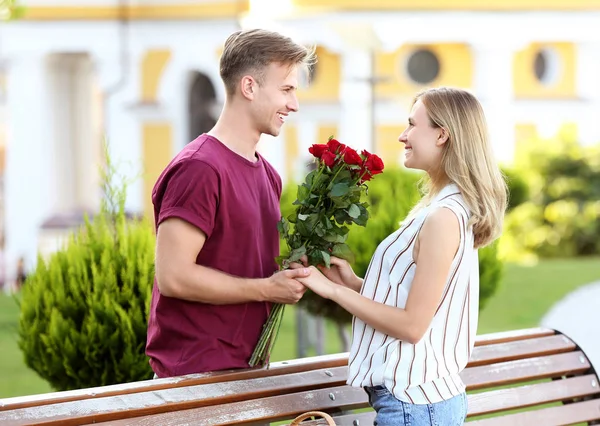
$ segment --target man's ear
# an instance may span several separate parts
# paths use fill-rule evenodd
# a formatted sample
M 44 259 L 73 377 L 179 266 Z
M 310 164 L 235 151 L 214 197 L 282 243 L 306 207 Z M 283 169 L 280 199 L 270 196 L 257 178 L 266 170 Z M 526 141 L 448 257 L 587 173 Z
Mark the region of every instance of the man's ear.
M 257 84 L 252 76 L 246 75 L 241 78 L 240 83 L 241 92 L 243 97 L 249 100 L 253 100 L 254 98 L 256 88 Z
M 439 135 L 437 140 L 436 143 L 437 146 L 441 146 L 445 144 L 449 139 L 449 132 L 444 128 L 440 127 L 439 130 Z

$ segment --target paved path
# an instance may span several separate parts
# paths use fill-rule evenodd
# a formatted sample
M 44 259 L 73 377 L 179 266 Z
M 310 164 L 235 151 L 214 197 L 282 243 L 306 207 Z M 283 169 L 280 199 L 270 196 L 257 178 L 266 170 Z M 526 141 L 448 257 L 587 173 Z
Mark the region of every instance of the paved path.
M 551 308 L 541 321 L 541 326 L 555 329 L 563 333 L 573 340 L 585 353 L 597 372 L 600 373 L 600 281 L 598 281 L 581 287 L 569 294 Z

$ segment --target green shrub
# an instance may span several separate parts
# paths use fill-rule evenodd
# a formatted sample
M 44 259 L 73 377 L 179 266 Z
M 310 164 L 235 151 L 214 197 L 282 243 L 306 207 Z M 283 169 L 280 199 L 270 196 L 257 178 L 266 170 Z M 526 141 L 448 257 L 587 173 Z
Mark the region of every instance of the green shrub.
M 495 293 L 502 278 L 504 270 L 503 262 L 499 261 L 498 250 L 498 239 L 493 243 L 478 251 L 479 261 L 480 288 L 479 301 L 479 310 L 483 309 L 487 303 Z
M 398 229 L 401 222 L 420 198 L 417 184 L 421 176 L 420 174 L 400 168 L 389 168 L 369 185 L 368 200 L 370 217 L 366 227 L 353 227 L 350 232 L 347 243 L 355 254 L 355 261 L 352 266 L 357 275 L 364 276 L 366 272 L 370 261 L 378 245 L 389 235 Z M 480 308 L 482 308 L 495 292 L 502 276 L 503 266 L 497 255 L 498 249 L 497 244 L 493 244 L 479 251 L 480 285 Z M 322 316 L 344 324 L 351 322 L 351 315 L 333 302 L 321 303 L 318 296 L 308 291 L 298 304 L 314 315 Z M 290 184 L 285 187 L 282 194 L 281 203 L 282 215 L 286 216 L 293 212 L 296 189 L 296 184 Z M 282 241 L 282 250 L 287 249 Z
M 124 214 L 124 189 L 116 203 L 114 198 L 104 203 L 100 213 L 74 233 L 64 248 L 53 254 L 46 260 L 39 258 L 36 269 L 28 278 L 22 292 L 18 334 L 18 342 L 27 365 L 58 390 L 69 390 L 149 379 L 153 376 L 145 352 L 148 311 L 152 288 L 154 261 L 154 236 L 151 225 L 146 220 L 128 220 Z
M 507 211 L 511 211 L 511 210 L 527 201 L 528 201 L 530 194 L 529 187 L 526 181 L 520 173 L 516 169 L 505 167 L 501 170 L 505 176 L 505 178 L 508 188 L 509 195 Z
M 600 254 L 600 145 L 584 147 L 577 142 L 571 131 L 563 130 L 554 138 L 547 140 L 540 139 L 530 140 L 517 156 L 516 169 L 520 175 L 524 177 L 530 188 L 529 201 L 515 207 L 507 216 L 505 230 L 506 238 L 502 238 L 501 247 L 502 257 L 511 260 L 534 259 L 538 257 L 567 257 Z

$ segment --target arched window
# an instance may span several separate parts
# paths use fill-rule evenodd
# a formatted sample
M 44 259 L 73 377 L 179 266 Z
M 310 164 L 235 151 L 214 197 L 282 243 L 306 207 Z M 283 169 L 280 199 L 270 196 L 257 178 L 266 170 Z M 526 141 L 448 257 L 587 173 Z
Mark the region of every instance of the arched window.
M 560 75 L 560 70 L 561 62 L 558 54 L 553 49 L 547 48 L 543 48 L 538 50 L 534 57 L 533 69 L 536 79 L 544 85 L 553 85 L 558 79 Z
M 216 103 L 216 94 L 214 86 L 208 76 L 200 72 L 193 72 L 190 88 L 189 97 L 189 141 L 194 140 L 197 136 L 210 130 L 215 125 L 216 121 L 214 110 Z

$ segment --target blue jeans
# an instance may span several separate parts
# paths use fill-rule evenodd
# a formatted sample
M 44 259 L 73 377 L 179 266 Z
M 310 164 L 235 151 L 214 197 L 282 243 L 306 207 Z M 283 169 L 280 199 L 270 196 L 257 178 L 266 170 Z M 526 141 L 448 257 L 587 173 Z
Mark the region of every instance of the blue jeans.
M 383 386 L 381 386 L 364 387 L 369 397 L 369 402 L 376 412 L 375 426 L 461 426 L 464 424 L 467 412 L 467 401 L 466 392 L 447 400 L 431 404 L 416 404 L 406 403 L 397 399 L 392 393 Z

